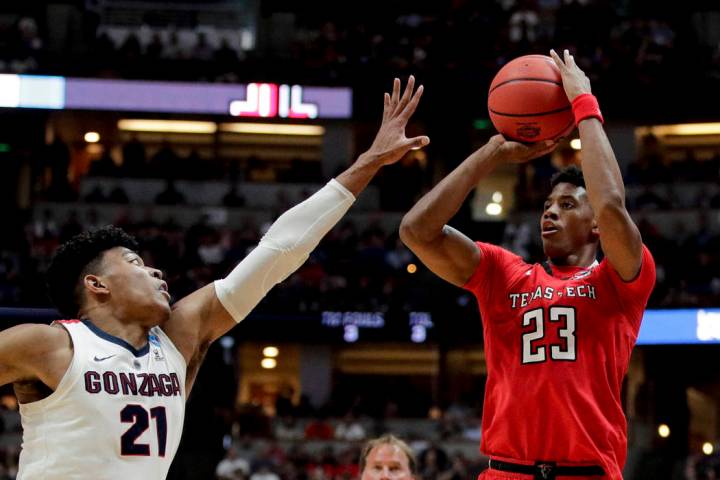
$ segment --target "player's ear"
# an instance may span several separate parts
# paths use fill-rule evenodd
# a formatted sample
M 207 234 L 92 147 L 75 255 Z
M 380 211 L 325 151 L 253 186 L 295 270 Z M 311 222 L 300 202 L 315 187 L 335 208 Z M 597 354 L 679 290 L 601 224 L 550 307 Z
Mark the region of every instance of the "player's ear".
M 597 239 L 599 239 L 600 232 L 599 231 L 599 227 L 596 219 L 594 218 L 593 218 L 591 230 L 592 235 Z
M 83 276 L 83 286 L 89 291 L 96 294 L 107 294 L 111 292 L 104 282 L 99 276 L 91 274 Z

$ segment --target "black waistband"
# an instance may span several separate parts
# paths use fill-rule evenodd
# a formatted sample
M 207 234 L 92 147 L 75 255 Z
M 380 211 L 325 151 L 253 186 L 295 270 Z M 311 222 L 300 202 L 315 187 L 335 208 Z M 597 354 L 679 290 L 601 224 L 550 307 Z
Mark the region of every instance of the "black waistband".
M 490 459 L 489 466 L 492 469 L 502 471 L 529 475 L 533 475 L 535 479 L 544 480 L 552 480 L 559 476 L 601 476 L 605 475 L 604 470 L 599 465 L 577 466 L 559 466 L 554 462 L 545 462 L 539 461 L 532 465 L 519 464 Z

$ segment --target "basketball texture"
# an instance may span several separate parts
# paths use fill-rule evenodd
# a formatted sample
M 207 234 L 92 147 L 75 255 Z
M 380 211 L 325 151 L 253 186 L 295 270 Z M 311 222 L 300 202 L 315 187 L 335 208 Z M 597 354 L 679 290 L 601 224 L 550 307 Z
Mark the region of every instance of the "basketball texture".
M 575 126 L 571 106 L 563 89 L 560 71 L 551 58 L 543 55 L 526 55 L 515 59 L 503 66 L 491 83 L 488 100 L 488 107 L 490 118 L 497 130 L 507 138 L 523 142 L 535 142 L 563 137 L 570 133 Z

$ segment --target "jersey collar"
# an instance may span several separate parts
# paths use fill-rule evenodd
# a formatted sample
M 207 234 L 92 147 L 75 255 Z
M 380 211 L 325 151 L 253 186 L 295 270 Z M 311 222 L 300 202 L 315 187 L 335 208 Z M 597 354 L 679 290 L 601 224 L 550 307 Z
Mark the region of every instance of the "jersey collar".
M 596 260 L 588 267 L 570 266 L 558 266 L 551 263 L 551 262 L 547 260 L 542 262 L 543 269 L 551 276 L 565 280 L 569 279 L 582 278 L 590 274 L 600 263 Z
M 149 353 L 149 342 L 139 349 L 136 348 L 125 340 L 121 338 L 112 335 L 104 331 L 95 325 L 89 320 L 86 318 L 81 318 L 82 323 L 92 332 L 99 337 L 107 341 L 111 342 L 124 348 L 131 352 L 136 357 L 141 357 Z

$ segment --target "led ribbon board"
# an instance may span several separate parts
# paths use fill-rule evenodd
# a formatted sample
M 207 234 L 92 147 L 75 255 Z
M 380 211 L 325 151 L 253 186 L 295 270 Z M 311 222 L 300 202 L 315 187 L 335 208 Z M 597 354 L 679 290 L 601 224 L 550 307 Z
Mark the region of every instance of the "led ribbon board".
M 647 310 L 644 315 L 637 343 L 639 345 L 697 344 L 720 344 L 720 309 L 663 309 L 661 310 Z
M 349 119 L 352 115 L 352 89 L 343 87 L 309 87 L 263 83 L 237 84 L 206 84 L 198 83 L 68 78 L 56 76 L 39 76 L 2 74 L 0 78 L 0 107 L 19 108 L 148 112 L 159 113 L 229 115 L 242 117 L 290 119 Z

